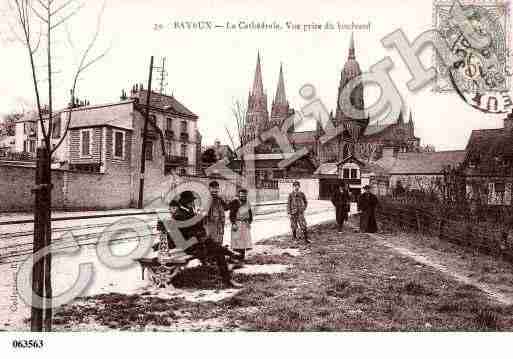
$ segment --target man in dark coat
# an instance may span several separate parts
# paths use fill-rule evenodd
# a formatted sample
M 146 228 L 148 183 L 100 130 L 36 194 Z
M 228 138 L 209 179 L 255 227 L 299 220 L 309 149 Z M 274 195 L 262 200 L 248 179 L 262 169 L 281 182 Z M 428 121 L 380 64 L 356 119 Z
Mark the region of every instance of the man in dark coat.
M 310 243 L 308 239 L 307 225 L 306 220 L 304 214 L 308 205 L 308 202 L 304 193 L 300 189 L 300 181 L 294 181 L 293 186 L 293 191 L 289 195 L 287 205 L 287 212 L 290 218 L 290 222 L 292 233 L 293 240 L 298 239 L 297 234 L 298 226 L 301 232 L 303 238 L 305 242 Z
M 348 219 L 348 213 L 350 210 L 350 195 L 345 184 L 341 183 L 339 186 L 338 190 L 333 193 L 331 200 L 334 206 L 336 211 L 336 220 L 338 227 L 338 232 L 341 233 L 343 228 L 344 221 Z
M 364 192 L 359 198 L 358 203 L 358 207 L 360 212 L 360 232 L 373 233 L 377 232 L 377 225 L 375 215 L 375 209 L 378 204 L 378 200 L 376 196 L 370 192 L 370 186 L 366 185 L 364 188 Z
M 220 187 L 218 181 L 213 181 L 209 183 L 209 190 L 212 197 L 212 201 L 208 213 L 205 218 L 205 228 L 207 232 L 208 237 L 218 244 L 223 245 L 223 241 L 225 224 L 225 211 L 229 209 L 228 205 L 225 201 L 219 194 L 219 189 Z
M 231 274 L 225 256 L 234 256 L 239 258 L 239 255 L 232 252 L 208 237 L 204 225 L 203 219 L 189 225 L 178 229 L 186 242 L 194 237 L 198 242 L 186 248 L 184 252 L 197 258 L 203 263 L 207 262 L 210 258 L 215 260 L 219 269 L 220 274 L 225 285 L 236 288 L 240 288 L 243 286 L 231 279 Z M 193 219 L 197 214 L 193 205 L 195 198 L 194 194 L 190 191 L 185 191 L 181 193 L 176 212 L 173 217 L 176 222 L 181 222 Z M 173 239 L 168 236 L 169 244 L 169 248 L 176 248 Z M 162 228 L 162 224 L 158 227 Z

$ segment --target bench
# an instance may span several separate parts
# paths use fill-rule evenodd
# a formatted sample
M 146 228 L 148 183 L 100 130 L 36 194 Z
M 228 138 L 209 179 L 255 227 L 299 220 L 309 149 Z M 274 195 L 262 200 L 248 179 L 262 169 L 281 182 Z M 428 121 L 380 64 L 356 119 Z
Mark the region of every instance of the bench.
M 173 288 L 172 283 L 172 279 L 186 267 L 186 265 L 195 257 L 188 255 L 181 255 L 177 257 L 170 256 L 163 262 L 160 261 L 158 257 L 150 258 L 139 258 L 135 260 L 141 265 L 141 276 L 144 281 L 145 278 L 145 272 L 148 271 L 150 281 L 158 288 Z
M 135 259 L 141 266 L 142 278 L 144 281 L 144 275 L 146 270 L 148 271 L 150 281 L 158 288 L 173 288 L 171 281 L 178 273 L 186 267 L 186 266 L 194 257 L 186 254 L 183 250 L 177 249 L 169 249 L 168 244 L 167 235 L 164 230 L 160 229 L 160 241 L 158 247 L 158 256 L 151 258 L 141 258 Z

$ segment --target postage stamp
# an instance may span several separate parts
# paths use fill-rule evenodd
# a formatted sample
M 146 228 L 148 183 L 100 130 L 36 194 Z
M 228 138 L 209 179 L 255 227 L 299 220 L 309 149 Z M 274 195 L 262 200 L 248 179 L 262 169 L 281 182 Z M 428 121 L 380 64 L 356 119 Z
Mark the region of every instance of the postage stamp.
M 454 92 L 455 90 L 463 94 L 483 92 L 496 94 L 510 89 L 510 20 L 509 1 L 497 1 L 479 0 L 462 2 L 458 1 L 435 0 L 433 4 L 433 25 L 438 33 L 438 40 L 445 42 L 451 50 L 460 60 L 452 66 L 448 66 L 434 53 L 434 62 L 436 70 L 436 77 L 433 90 L 439 93 Z M 479 45 L 469 37 L 465 30 L 465 26 L 469 26 L 469 30 L 485 41 Z

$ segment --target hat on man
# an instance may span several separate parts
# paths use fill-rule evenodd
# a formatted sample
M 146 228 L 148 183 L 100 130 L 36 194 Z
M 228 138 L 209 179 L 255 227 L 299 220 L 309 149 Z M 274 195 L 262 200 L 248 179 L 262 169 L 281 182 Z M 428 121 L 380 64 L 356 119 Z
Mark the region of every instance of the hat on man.
M 368 190 L 371 188 L 369 185 L 365 185 L 363 188 L 363 189 Z
M 214 188 L 218 188 L 220 187 L 219 182 L 218 182 L 214 180 L 213 182 L 212 180 L 209 184 L 209 187 Z
M 293 182 L 293 186 L 300 186 L 300 182 L 296 180 L 296 181 Z
M 189 203 L 194 201 L 195 199 L 195 197 L 192 191 L 185 191 L 181 193 L 180 198 L 180 202 L 185 203 Z

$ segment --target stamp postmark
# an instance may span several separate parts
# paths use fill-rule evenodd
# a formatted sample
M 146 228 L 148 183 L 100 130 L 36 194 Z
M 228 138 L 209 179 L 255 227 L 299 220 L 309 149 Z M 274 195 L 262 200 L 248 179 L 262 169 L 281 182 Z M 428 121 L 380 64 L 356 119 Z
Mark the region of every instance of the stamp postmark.
M 459 60 L 452 68 L 443 63 L 439 57 L 435 57 L 436 77 L 434 88 L 434 92 L 451 92 L 455 90 L 451 80 L 451 74 L 457 88 L 461 93 L 489 92 L 501 92 L 508 91 L 510 87 L 510 76 L 508 76 L 510 67 L 510 15 L 508 2 L 500 1 L 477 0 L 463 3 L 457 1 L 435 0 L 433 8 L 433 24 L 438 33 L 438 41 L 444 41 Z M 478 46 L 468 38 L 462 28 L 462 20 L 468 24 L 478 37 L 482 37 L 485 41 L 482 45 Z

